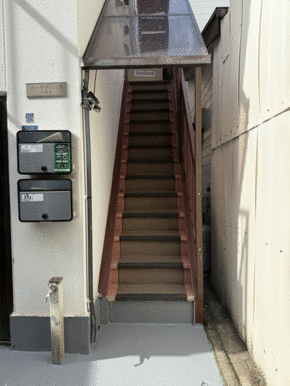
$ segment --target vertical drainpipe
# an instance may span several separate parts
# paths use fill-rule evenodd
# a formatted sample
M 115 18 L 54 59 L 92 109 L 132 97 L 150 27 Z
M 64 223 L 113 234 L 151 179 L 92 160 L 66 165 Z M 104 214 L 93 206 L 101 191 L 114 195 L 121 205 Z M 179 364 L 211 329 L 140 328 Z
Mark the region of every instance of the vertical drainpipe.
M 92 228 L 92 197 L 91 174 L 91 154 L 90 131 L 90 107 L 89 102 L 87 98 L 89 79 L 90 70 L 86 68 L 85 75 L 83 84 L 82 95 L 84 114 L 85 137 L 86 157 L 86 170 L 87 192 L 87 217 L 88 225 L 87 229 L 88 259 L 88 292 L 89 300 L 90 322 L 90 341 L 91 343 L 95 342 L 97 328 L 96 321 L 96 312 L 94 304 L 93 281 L 93 251 Z

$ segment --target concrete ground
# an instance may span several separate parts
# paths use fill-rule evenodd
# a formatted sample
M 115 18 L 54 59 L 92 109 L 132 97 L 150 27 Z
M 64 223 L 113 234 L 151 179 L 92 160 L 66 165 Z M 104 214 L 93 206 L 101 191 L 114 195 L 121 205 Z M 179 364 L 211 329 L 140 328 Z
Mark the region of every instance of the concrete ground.
M 0 386 L 48 386 L 88 386 L 92 385 L 103 386 L 203 386 L 265 386 L 266 382 L 251 357 L 244 344 L 238 336 L 230 319 L 213 292 L 209 281 L 205 279 L 205 302 L 204 325 L 148 324 L 119 324 L 103 325 L 98 333 L 98 340 L 88 356 L 66 354 L 62 366 L 51 364 L 51 352 L 18 352 L 2 346 L 0 350 Z
M 94 346 L 88 356 L 66 354 L 62 365 L 52 365 L 51 360 L 51 353 L 18 352 L 5 348 L 0 349 L 0 385 L 7 386 L 29 386 L 33 385 L 42 386 L 50 385 L 73 386 L 87 386 L 91 385 L 110 386 L 223 386 L 224 384 L 215 360 L 214 353 L 202 325 L 112 324 L 110 325 L 103 325 L 99 331 L 98 343 Z
M 265 386 L 266 382 L 261 372 L 260 372 L 242 340 L 239 337 L 228 315 L 221 305 L 211 287 L 210 282 L 207 278 L 204 282 L 204 324 L 205 330 L 214 350 L 214 353 L 221 373 L 226 386 Z

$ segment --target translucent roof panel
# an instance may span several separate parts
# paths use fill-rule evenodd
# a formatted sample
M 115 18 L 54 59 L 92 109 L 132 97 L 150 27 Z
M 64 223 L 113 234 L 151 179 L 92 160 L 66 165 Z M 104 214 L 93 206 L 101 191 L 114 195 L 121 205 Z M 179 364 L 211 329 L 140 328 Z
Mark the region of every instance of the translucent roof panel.
M 209 63 L 210 59 L 195 19 L 187 0 L 107 0 L 91 38 L 83 59 L 84 67 L 97 68 L 145 67 L 168 65 L 188 65 Z

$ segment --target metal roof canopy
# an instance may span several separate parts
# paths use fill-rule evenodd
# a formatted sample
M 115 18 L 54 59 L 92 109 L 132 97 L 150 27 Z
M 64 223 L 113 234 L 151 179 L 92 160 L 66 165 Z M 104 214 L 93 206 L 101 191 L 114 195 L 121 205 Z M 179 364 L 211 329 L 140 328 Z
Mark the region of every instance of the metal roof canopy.
M 90 69 L 152 67 L 177 66 L 181 67 L 201 65 L 210 63 L 211 59 L 207 50 L 188 0 L 106 0 L 100 16 L 91 37 L 83 58 L 83 68 Z

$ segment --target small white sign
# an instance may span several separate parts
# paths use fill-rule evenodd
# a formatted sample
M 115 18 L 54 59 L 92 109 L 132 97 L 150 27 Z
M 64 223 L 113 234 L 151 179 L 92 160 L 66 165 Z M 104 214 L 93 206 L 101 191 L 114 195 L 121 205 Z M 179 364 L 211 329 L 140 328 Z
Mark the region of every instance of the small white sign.
M 43 152 L 43 145 L 41 144 L 25 144 L 21 145 L 21 152 L 24 153 L 36 153 Z
M 44 201 L 44 195 L 39 193 L 23 193 L 22 195 L 21 193 L 21 198 L 22 202 L 39 202 Z

